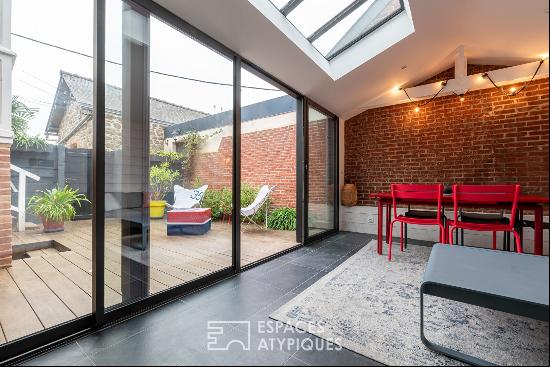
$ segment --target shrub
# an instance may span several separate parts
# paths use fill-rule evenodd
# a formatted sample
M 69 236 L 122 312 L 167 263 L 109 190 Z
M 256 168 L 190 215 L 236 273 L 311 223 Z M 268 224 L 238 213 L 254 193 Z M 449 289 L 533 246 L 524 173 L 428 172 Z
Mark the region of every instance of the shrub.
M 296 211 L 294 208 L 283 207 L 274 210 L 268 217 L 268 227 L 272 229 L 279 230 L 287 230 L 289 231 L 296 230 Z
M 225 214 L 231 214 L 232 194 L 231 189 L 223 188 L 219 190 L 209 189 L 205 192 L 200 206 L 207 208 L 211 208 L 212 212 L 212 218 L 216 220 L 221 218 Z
M 159 165 L 151 166 L 150 171 L 151 200 L 163 200 L 167 192 L 171 190 L 174 183 L 180 176 L 178 172 L 173 170 L 169 168 L 168 162 L 164 162 Z
M 45 150 L 47 146 L 46 140 L 38 135 L 32 136 L 28 134 L 29 127 L 28 125 L 30 120 L 34 118 L 38 112 L 38 109 L 29 107 L 24 103 L 19 100 L 17 96 L 13 96 L 11 104 L 12 111 L 11 124 L 14 146 L 25 149 L 35 148 L 41 150 Z
M 224 214 L 228 215 L 231 213 L 232 203 L 232 192 L 231 188 L 223 188 L 219 190 L 209 189 L 206 191 L 201 203 L 202 208 L 203 207 L 211 208 L 212 212 L 212 218 L 216 220 L 221 218 Z M 251 204 L 257 196 L 259 189 L 245 183 L 241 184 L 241 207 L 245 207 Z M 270 200 L 268 199 L 253 218 L 253 220 L 259 223 L 265 221 L 265 206 L 270 204 Z M 200 185 L 200 181 L 196 180 L 194 187 L 195 186 Z

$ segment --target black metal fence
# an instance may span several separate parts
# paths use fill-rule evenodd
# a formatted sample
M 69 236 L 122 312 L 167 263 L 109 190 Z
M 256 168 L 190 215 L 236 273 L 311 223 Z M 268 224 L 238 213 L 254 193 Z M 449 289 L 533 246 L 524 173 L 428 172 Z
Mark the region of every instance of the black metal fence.
M 27 178 L 26 185 L 26 202 L 35 194 L 39 191 L 56 187 L 68 185 L 73 189 L 77 189 L 91 199 L 91 183 L 92 179 L 91 162 L 91 150 L 85 149 L 71 149 L 63 146 L 53 145 L 48 145 L 45 150 L 29 149 L 24 149 L 12 147 L 10 160 L 12 164 L 32 173 L 40 177 L 40 181 L 37 181 Z M 86 219 L 91 217 L 91 205 L 83 202 L 82 207 L 77 207 L 77 219 Z M 11 182 L 18 188 L 19 176 L 17 172 L 11 171 Z M 27 211 L 27 221 L 39 223 L 39 220 L 31 213 Z M 17 193 L 12 190 L 12 201 L 13 205 L 18 206 L 17 199 Z

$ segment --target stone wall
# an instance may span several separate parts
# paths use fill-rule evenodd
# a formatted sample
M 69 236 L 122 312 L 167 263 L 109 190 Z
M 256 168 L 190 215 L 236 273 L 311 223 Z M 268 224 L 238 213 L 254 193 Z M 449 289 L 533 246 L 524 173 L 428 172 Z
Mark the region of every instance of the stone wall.
M 67 112 L 62 119 L 59 130 L 59 141 L 64 145 L 70 148 L 93 149 L 93 123 L 92 116 L 89 112 L 83 113 L 78 104 L 73 101 L 67 108 Z M 105 130 L 106 134 L 105 138 L 106 150 L 110 151 L 120 149 L 122 144 L 121 131 L 122 127 L 120 115 L 107 113 L 105 117 Z M 152 152 L 163 149 L 164 143 L 164 127 L 157 123 L 151 121 L 150 128 L 150 151 Z M 67 138 L 65 137 L 72 132 L 71 136 Z M 73 130 L 78 127 L 76 131 Z

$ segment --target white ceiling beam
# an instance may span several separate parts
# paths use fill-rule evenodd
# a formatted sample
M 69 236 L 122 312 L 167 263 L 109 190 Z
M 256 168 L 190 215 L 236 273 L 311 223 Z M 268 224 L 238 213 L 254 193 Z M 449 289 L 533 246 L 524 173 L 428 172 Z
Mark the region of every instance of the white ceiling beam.
M 524 82 L 530 80 L 539 64 L 539 61 L 528 63 L 496 70 L 490 72 L 491 77 L 497 85 L 506 85 Z M 494 87 L 488 79 L 481 77 L 485 73 L 481 73 L 448 80 L 447 84 L 439 96 L 449 95 L 453 93 L 462 94 L 458 92 L 465 90 L 467 95 L 468 91 L 480 90 Z M 363 106 L 363 110 L 405 103 L 410 102 L 403 91 L 388 91 L 376 99 L 368 104 Z M 415 87 L 407 88 L 407 92 L 413 101 L 419 101 L 431 98 L 438 92 L 441 87 L 441 82 L 437 82 Z M 547 59 L 541 67 L 534 79 L 549 78 L 549 62 Z

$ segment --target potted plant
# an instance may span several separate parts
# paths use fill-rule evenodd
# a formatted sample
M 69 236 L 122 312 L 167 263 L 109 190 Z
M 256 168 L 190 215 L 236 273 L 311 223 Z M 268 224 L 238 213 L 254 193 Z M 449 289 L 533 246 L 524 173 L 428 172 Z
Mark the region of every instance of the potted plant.
M 170 169 L 169 162 L 162 162 L 164 163 L 150 167 L 150 218 L 164 218 L 164 211 L 166 204 L 164 198 L 167 192 L 171 189 L 173 184 L 181 176 L 177 171 Z
M 50 190 L 46 189 L 32 196 L 29 201 L 29 210 L 42 219 L 44 232 L 56 232 L 64 230 L 64 222 L 73 219 L 76 214 L 75 205 L 81 206 L 81 202 L 89 202 L 85 195 L 80 193 L 78 189 L 72 189 L 67 185 L 61 189 L 59 186 Z

